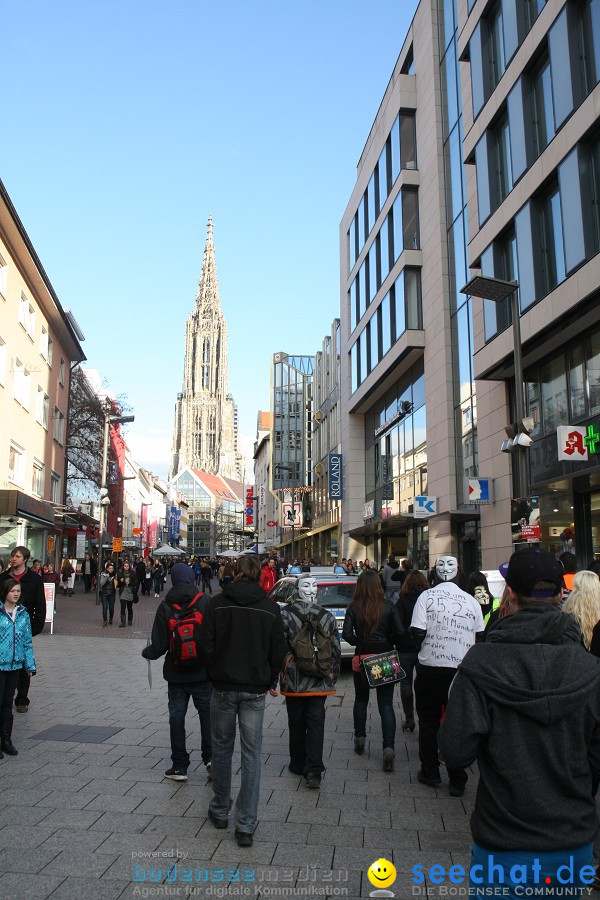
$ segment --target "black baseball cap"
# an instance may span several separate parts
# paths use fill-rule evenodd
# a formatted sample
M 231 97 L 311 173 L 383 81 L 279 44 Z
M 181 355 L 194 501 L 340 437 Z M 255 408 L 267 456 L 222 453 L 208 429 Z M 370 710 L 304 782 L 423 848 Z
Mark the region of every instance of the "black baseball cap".
M 505 576 L 506 583 L 518 594 L 524 597 L 550 598 L 557 595 L 563 587 L 563 577 L 564 569 L 562 563 L 549 552 L 536 548 L 530 548 L 513 553 L 509 561 Z M 538 582 L 548 582 L 554 585 L 556 589 L 538 590 L 533 589 Z

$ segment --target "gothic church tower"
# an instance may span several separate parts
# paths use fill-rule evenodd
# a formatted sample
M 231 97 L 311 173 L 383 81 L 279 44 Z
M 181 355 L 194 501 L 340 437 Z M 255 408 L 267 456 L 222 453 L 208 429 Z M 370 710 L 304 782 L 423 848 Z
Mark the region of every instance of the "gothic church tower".
M 232 396 L 228 392 L 228 370 L 227 326 L 220 304 L 213 237 L 213 222 L 210 216 L 202 267 L 194 309 L 187 319 L 186 332 L 183 390 L 176 401 L 172 460 L 169 478 L 173 478 L 184 466 L 239 480 L 239 459 L 237 443 L 237 415 Z

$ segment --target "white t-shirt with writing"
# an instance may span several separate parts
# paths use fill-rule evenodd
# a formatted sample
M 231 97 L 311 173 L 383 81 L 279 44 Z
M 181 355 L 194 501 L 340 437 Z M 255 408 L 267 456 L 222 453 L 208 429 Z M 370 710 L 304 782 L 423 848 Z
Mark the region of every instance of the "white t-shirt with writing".
M 415 605 L 410 626 L 427 632 L 418 657 L 421 664 L 434 667 L 456 668 L 474 643 L 476 633 L 484 630 L 484 623 L 480 605 L 473 597 L 451 582 L 446 582 L 424 591 L 419 597 Z

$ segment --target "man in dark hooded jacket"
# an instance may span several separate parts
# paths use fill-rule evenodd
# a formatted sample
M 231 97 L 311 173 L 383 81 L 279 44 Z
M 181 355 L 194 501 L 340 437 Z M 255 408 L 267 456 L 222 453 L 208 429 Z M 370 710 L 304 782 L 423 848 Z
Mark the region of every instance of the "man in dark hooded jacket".
M 465 767 L 478 760 L 480 779 L 471 825 L 473 838 L 472 857 L 471 886 L 481 891 L 494 887 L 509 899 L 517 896 L 525 884 L 535 887 L 538 895 L 547 890 L 554 897 L 563 884 L 569 887 L 593 883 L 592 850 L 598 823 L 591 781 L 600 775 L 600 661 L 584 651 L 575 619 L 560 611 L 563 567 L 549 552 L 528 548 L 512 555 L 506 574 L 511 613 L 491 628 L 486 643 L 475 644 L 465 655 L 451 688 L 446 714 L 439 735 L 439 745 L 448 766 Z
M 200 723 L 202 759 L 210 779 L 212 754 L 211 739 L 210 702 L 212 689 L 204 663 L 184 668 L 176 666 L 170 649 L 171 639 L 170 622 L 183 615 L 190 607 L 205 615 L 206 600 L 196 586 L 192 568 L 182 563 L 175 563 L 171 570 L 172 587 L 158 607 L 152 630 L 151 642 L 141 653 L 146 659 L 154 660 L 166 653 L 163 669 L 163 675 L 168 684 L 168 698 L 172 767 L 165 772 L 165 777 L 178 781 L 186 781 L 190 758 L 186 745 L 185 720 L 190 697 L 198 711 Z
M 233 582 L 224 586 L 223 593 L 212 598 L 207 609 L 205 650 L 209 675 L 213 684 L 211 711 L 213 754 L 213 797 L 208 808 L 208 817 L 216 828 L 227 828 L 230 804 L 231 765 L 236 733 L 236 719 L 239 720 L 241 755 L 241 784 L 235 807 L 235 834 L 239 847 L 252 846 L 260 790 L 262 731 L 266 693 L 275 689 L 287 648 L 278 604 L 269 598 L 258 582 L 260 575 L 260 562 L 256 555 L 243 555 L 236 560 Z

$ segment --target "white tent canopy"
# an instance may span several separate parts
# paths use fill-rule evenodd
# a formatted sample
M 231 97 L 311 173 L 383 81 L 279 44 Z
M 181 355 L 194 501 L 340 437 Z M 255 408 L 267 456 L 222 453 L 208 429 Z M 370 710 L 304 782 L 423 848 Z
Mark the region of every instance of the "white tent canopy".
M 236 558 L 241 555 L 241 551 L 231 550 L 226 550 L 216 554 L 218 557 L 231 558 Z
M 180 556 L 185 555 L 184 551 L 166 544 L 162 544 L 158 549 L 152 551 L 151 554 L 153 557 Z

